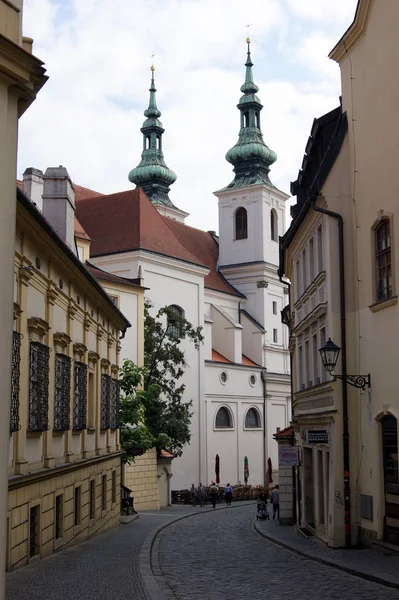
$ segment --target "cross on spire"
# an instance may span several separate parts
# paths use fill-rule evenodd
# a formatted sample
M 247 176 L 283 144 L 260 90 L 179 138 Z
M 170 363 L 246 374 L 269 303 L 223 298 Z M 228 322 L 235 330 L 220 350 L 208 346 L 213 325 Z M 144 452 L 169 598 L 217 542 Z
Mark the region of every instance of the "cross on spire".
M 247 40 L 246 40 L 248 44 L 249 44 L 251 40 L 250 39 L 250 27 L 253 25 L 249 23 L 249 20 L 247 24 L 245 27 L 247 30 L 248 35 L 247 36 Z
M 151 60 L 152 58 L 151 70 L 154 71 L 155 69 L 154 62 L 154 58 L 156 55 L 156 54 L 153 50 L 150 56 Z

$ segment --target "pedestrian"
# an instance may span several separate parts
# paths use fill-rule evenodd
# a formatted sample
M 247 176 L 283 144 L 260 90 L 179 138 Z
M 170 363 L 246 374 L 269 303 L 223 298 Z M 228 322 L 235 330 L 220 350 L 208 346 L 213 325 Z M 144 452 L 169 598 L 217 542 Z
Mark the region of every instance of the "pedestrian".
M 192 484 L 189 494 L 190 494 L 190 498 L 192 506 L 194 507 L 196 506 L 197 498 L 197 490 L 194 485 L 195 484 Z
M 212 504 L 214 509 L 216 508 L 216 502 L 218 494 L 218 489 L 214 482 L 212 482 L 209 490 L 210 492 Z
M 230 506 L 231 504 L 233 494 L 233 490 L 229 483 L 228 482 L 225 488 L 225 496 L 226 506 Z
M 277 518 L 279 521 L 279 485 L 276 485 L 271 494 L 271 500 L 273 508 L 273 519 L 275 519 L 275 516 L 277 512 Z
M 200 507 L 204 507 L 205 502 L 205 498 L 206 494 L 205 485 L 204 487 L 200 481 L 197 491 L 197 496 Z

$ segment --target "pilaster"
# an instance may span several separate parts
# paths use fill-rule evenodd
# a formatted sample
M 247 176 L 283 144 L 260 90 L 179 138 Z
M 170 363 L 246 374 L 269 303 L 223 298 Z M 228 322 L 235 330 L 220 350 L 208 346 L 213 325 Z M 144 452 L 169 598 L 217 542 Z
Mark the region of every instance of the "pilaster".
M 53 324 L 54 322 L 54 304 L 58 295 L 55 285 L 51 282 L 46 294 L 46 319 L 49 326 L 49 329 L 47 333 L 47 345 L 54 351 L 50 357 L 49 372 L 49 391 L 48 416 L 50 429 L 44 432 L 43 437 L 43 453 L 44 467 L 49 468 L 55 466 L 55 460 L 53 456 L 52 446 L 53 438 L 54 410 L 55 369 L 54 340 Z

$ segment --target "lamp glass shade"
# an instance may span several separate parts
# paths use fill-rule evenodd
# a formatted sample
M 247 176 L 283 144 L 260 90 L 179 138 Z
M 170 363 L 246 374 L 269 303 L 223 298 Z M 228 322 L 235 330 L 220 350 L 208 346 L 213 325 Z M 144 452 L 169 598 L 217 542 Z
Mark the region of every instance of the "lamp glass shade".
M 327 342 L 323 347 L 319 349 L 320 354 L 323 365 L 327 372 L 332 373 L 337 363 L 340 351 L 340 348 L 329 338 Z

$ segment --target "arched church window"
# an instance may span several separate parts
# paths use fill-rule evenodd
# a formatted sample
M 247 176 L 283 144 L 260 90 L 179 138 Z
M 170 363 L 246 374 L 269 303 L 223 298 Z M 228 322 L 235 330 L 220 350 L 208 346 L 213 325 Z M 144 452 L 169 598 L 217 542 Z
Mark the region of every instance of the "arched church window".
M 258 111 L 256 111 L 255 114 L 255 124 L 257 128 L 260 128 L 260 116 Z
M 247 411 L 245 419 L 245 428 L 260 428 L 261 426 L 260 414 L 259 414 L 258 410 L 254 408 L 251 408 Z
M 168 306 L 167 323 L 167 328 L 168 334 L 175 338 L 181 338 L 183 334 L 183 328 L 184 310 L 180 306 L 174 305 Z
M 247 110 L 244 114 L 244 127 L 249 127 L 249 113 Z
M 145 148 L 148 149 L 150 148 L 150 135 L 147 135 L 145 139 Z
M 221 428 L 223 429 L 228 428 L 233 428 L 231 412 L 225 407 L 220 407 L 216 415 L 215 426 L 215 428 Z
M 272 209 L 270 213 L 270 219 L 271 235 L 271 239 L 274 241 L 278 241 L 278 218 L 277 213 L 275 209 Z
M 241 207 L 236 210 L 235 216 L 235 240 L 245 239 L 248 237 L 247 216 L 247 212 L 245 208 Z

